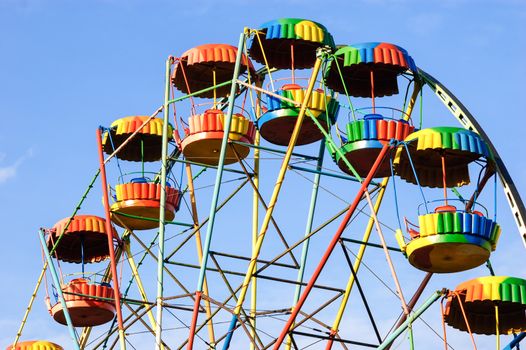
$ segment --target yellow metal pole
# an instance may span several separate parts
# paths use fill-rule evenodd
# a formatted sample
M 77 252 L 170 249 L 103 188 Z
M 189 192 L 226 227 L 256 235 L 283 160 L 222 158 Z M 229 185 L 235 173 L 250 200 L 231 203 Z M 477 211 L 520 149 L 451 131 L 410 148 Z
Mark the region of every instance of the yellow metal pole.
M 14 343 L 13 342 L 12 349 L 14 350 L 22 334 L 23 329 L 28 318 L 29 314 L 32 309 L 33 304 L 38 292 L 40 286 L 45 275 L 46 270 L 48 265 L 46 260 L 34 290 L 31 296 L 28 307 L 27 307 L 20 326 L 17 332 Z
M 260 252 L 273 212 L 275 206 L 282 186 L 291 156 L 299 134 L 312 93 L 322 62 L 322 57 L 318 56 L 315 62 L 306 92 L 300 108 L 295 126 L 290 139 L 288 147 L 283 159 L 276 183 L 263 220 L 262 225 L 255 244 L 252 255 L 242 286 L 236 306 L 233 311 L 233 316 L 230 325 L 227 337 L 223 347 L 225 350 L 229 348 L 232 335 L 237 323 L 238 316 L 240 312 L 255 270 L 256 262 Z
M 246 296 L 247 289 L 250 283 L 255 265 L 265 237 L 273 212 L 275 206 L 282 186 L 293 149 L 299 136 L 299 134 L 305 115 L 307 105 L 310 100 L 314 85 L 322 62 L 321 58 L 317 58 L 304 99 L 302 103 L 292 135 L 279 172 L 278 176 L 262 225 L 255 244 L 252 256 L 243 284 L 238 301 L 234 310 L 234 315 L 239 315 L 240 310 Z
M 499 350 L 500 348 L 500 339 L 499 320 L 499 309 L 497 304 L 494 305 L 495 309 L 496 327 L 496 349 Z
M 259 198 L 257 192 L 259 188 L 259 180 L 260 150 L 256 147 L 254 151 L 254 172 L 253 181 L 255 189 L 253 195 L 253 206 L 252 245 L 253 253 L 256 247 L 259 223 Z M 255 337 L 256 320 L 257 298 L 257 277 L 252 276 L 251 281 L 251 300 L 250 313 L 251 335 L 254 340 Z M 260 134 L 257 130 L 254 142 L 257 147 L 260 143 Z M 250 345 L 250 350 L 255 350 L 255 345 L 252 341 Z M 257 263 L 254 268 L 257 269 Z
M 130 267 L 133 276 L 136 281 L 137 287 L 142 299 L 146 304 L 142 304 L 147 308 L 149 305 L 147 296 L 143 286 L 142 281 L 138 272 L 137 266 L 135 262 L 131 253 L 129 239 L 124 242 L 124 251 L 126 254 L 128 263 Z M 153 313 L 150 309 L 147 313 L 152 329 L 155 331 L 156 325 L 155 319 Z
M 354 274 L 351 274 L 348 280 L 344 294 L 338 311 L 332 327 L 331 329 L 331 333 L 337 331 L 338 329 L 351 292 L 355 281 Z M 385 177 L 381 183 L 377 198 L 373 208 L 374 212 L 377 213 L 381 205 L 389 178 Z M 367 245 L 365 244 L 361 244 L 355 259 L 353 266 L 354 271 L 357 274 L 361 264 Z M 369 220 L 364 234 L 362 238 L 362 242 L 368 242 L 375 222 L 372 216 Z
M 83 328 L 79 341 L 79 344 L 81 349 L 85 349 L 85 348 L 87 344 L 87 340 L 88 340 L 91 333 L 92 327 L 87 327 Z M 125 305 L 127 305 L 126 303 Z
M 252 214 L 253 218 L 252 231 L 252 251 L 254 251 L 257 240 L 257 237 L 259 225 L 259 197 L 258 193 L 259 189 L 260 153 L 260 149 L 257 147 L 254 150 L 254 170 L 253 183 L 254 187 L 253 198 L 253 210 Z M 254 275 L 251 280 L 251 291 L 250 324 L 251 326 L 250 333 L 253 340 L 256 336 L 256 321 L 257 299 L 257 279 Z M 257 120 L 261 114 L 261 92 L 257 92 L 257 103 L 255 103 L 253 96 L 253 90 L 249 89 L 248 91 L 253 107 L 255 104 L 255 116 Z M 260 134 L 258 129 L 256 131 L 254 142 L 255 146 L 260 146 Z M 256 350 L 255 342 L 250 342 L 250 350 Z M 259 79 L 254 82 L 259 88 L 262 84 L 262 80 Z M 251 82 L 250 70 L 249 72 L 248 78 L 249 86 Z M 245 54 L 248 57 L 247 47 L 245 45 Z M 257 269 L 257 263 L 255 268 Z
M 217 107 L 217 88 L 214 86 L 217 84 L 216 81 L 216 74 L 215 67 L 212 71 L 213 75 L 213 87 L 214 85 L 213 94 L 213 108 L 216 109 Z
M 201 265 L 203 258 L 203 251 L 201 238 L 199 226 L 199 222 L 197 206 L 195 194 L 195 189 L 193 181 L 193 176 L 190 163 L 185 165 L 187 177 L 187 183 L 190 200 L 191 204 L 192 214 L 192 218 L 194 227 L 197 252 L 199 263 Z M 209 299 L 205 297 L 205 310 L 208 320 L 207 327 L 209 335 L 211 349 L 215 349 L 215 342 L 216 344 L 212 315 L 211 305 Z M 209 291 L 206 277 L 205 275 L 203 286 L 203 291 L 204 295 L 209 296 Z

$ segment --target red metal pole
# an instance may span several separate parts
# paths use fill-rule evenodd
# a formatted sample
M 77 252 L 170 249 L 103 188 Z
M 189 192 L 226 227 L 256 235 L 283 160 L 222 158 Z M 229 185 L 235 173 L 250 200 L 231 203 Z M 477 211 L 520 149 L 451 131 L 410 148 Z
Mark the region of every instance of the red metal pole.
M 367 176 L 364 180 L 353 202 L 349 208 L 345 216 L 332 239 L 328 247 L 302 294 L 296 305 L 293 309 L 289 318 L 286 324 L 276 342 L 273 349 L 275 350 L 279 349 L 296 318 L 300 310 L 322 271 L 325 265 L 337 244 L 344 230 L 361 200 L 362 195 L 370 183 L 377 169 L 381 163 L 390 147 L 387 142 L 383 147 L 375 162 L 371 168 Z
M 200 303 L 202 296 L 202 292 L 200 291 L 196 291 L 193 311 L 192 320 L 190 327 L 190 335 L 188 339 L 187 349 L 193 349 L 193 346 L 196 328 Z
M 102 133 L 100 127 L 97 130 L 97 138 L 99 154 L 100 170 L 103 194 L 103 201 L 105 212 L 105 227 L 107 234 L 108 244 L 110 257 L 111 273 L 112 277 L 118 325 L 121 349 L 125 348 L 123 320 L 122 315 L 119 284 L 118 280 L 117 265 L 115 259 L 115 253 L 113 243 L 113 232 L 111 222 L 110 210 L 106 174 L 102 141 Z

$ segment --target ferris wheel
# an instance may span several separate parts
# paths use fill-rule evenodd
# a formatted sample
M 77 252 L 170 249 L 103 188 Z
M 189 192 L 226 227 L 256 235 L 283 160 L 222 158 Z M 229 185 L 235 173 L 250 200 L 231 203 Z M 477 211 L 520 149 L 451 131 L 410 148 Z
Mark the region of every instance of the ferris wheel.
M 39 232 L 44 264 L 11 349 L 32 350 L 131 348 L 182 349 L 293 349 L 416 348 L 428 346 L 454 348 L 454 340 L 464 335 L 476 349 L 479 334 L 489 335 L 498 348 L 515 348 L 526 334 L 526 278 L 496 275 L 490 258 L 497 253 L 501 230 L 497 213 L 497 196 L 503 189 L 522 241 L 526 245 L 526 210 L 502 159 L 476 119 L 443 84 L 419 67 L 406 50 L 394 44 L 378 42 L 338 45 L 326 27 L 310 20 L 287 18 L 268 22 L 256 29 L 244 29 L 237 47 L 226 44 L 203 44 L 166 60 L 164 104 L 151 115 L 125 116 L 97 130 L 99 166 L 72 213 L 57 213 L 58 223 Z M 59 345 L 45 340 L 24 340 L 24 327 L 31 327 L 30 315 L 39 288 L 45 289 L 50 321 L 62 325 L 72 343 Z M 452 116 L 429 117 L 422 101 L 425 92 L 436 95 Z M 83 213 L 86 200 L 93 200 L 92 189 L 99 183 L 103 199 L 100 213 Z M 458 274 L 467 278 L 451 286 Z

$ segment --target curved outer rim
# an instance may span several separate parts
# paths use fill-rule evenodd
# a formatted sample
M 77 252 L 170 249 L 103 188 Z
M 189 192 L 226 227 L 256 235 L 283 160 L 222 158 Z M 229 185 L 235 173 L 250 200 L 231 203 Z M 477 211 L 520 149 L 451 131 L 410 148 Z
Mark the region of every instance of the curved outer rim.
M 476 119 L 460 101 L 457 97 L 450 92 L 445 86 L 432 76 L 420 68 L 418 68 L 418 74 L 423 80 L 435 93 L 452 114 L 460 123 L 464 128 L 478 133 L 486 143 L 493 155 L 495 161 L 497 172 L 503 185 L 507 200 L 513 215 L 524 245 L 526 248 L 526 208 L 512 179 L 502 159 L 486 133 Z

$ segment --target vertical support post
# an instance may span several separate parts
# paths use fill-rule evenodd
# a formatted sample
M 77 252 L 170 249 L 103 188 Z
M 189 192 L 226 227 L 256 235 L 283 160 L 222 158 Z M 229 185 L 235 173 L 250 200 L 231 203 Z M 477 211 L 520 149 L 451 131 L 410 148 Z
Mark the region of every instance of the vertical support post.
M 499 305 L 497 304 L 495 304 L 495 336 L 497 344 L 497 350 L 501 349 L 500 348 L 500 336 L 499 313 Z
M 190 326 L 190 332 L 187 347 L 188 350 L 193 349 L 193 343 L 195 335 L 197 321 L 200 302 L 202 295 L 211 242 L 215 220 L 217 206 L 220 190 L 228 141 L 228 136 L 230 131 L 236 92 L 236 80 L 239 75 L 246 32 L 246 29 L 240 36 L 237 49 L 236 61 L 228 103 L 228 108 L 224 126 L 224 133 L 221 145 L 220 153 L 213 194 L 211 202 L 209 218 L 205 240 L 201 265 L 196 291 L 194 307 L 192 319 Z
M 414 314 L 411 314 L 403 324 L 392 332 L 376 350 L 384 350 L 399 336 L 424 312 L 437 300 L 444 294 L 444 291 L 435 291 L 425 302 L 420 308 L 416 310 Z
M 314 215 L 317 199 L 318 191 L 321 178 L 321 174 L 320 173 L 322 169 L 325 149 L 325 139 L 320 142 L 320 145 L 316 168 L 317 172 L 314 177 L 311 195 L 311 199 L 305 232 L 305 236 L 308 236 L 312 230 Z M 299 269 L 297 277 L 297 282 L 293 302 L 293 307 L 295 306 L 299 299 L 301 292 L 301 284 L 303 281 L 305 269 L 307 261 L 310 240 L 310 236 L 303 243 Z M 286 349 L 290 350 L 292 345 L 292 338 L 289 336 L 287 340 Z
M 120 292 L 117 269 L 117 263 L 115 257 L 115 252 L 113 242 L 113 232 L 111 223 L 111 219 L 106 172 L 102 142 L 102 133 L 101 128 L 97 128 L 97 138 L 99 155 L 101 180 L 103 195 L 103 201 L 105 212 L 105 228 L 107 235 L 108 245 L 110 257 L 110 263 L 115 299 L 115 303 L 118 323 L 120 348 L 122 350 L 126 349 L 121 303 L 120 296 Z
M 166 61 L 165 74 L 165 89 L 163 113 L 162 148 L 161 171 L 160 186 L 161 184 L 159 221 L 159 225 L 157 271 L 156 325 L 156 329 L 155 350 L 161 350 L 162 346 L 162 326 L 163 290 L 164 266 L 165 232 L 165 215 L 166 193 L 166 183 L 168 160 L 168 135 L 169 111 L 170 89 L 170 78 L 171 66 L 173 61 L 173 57 L 169 57 Z
M 409 330 L 409 336 L 410 350 L 414 350 L 414 338 L 412 328 L 412 324 L 409 324 L 408 328 Z
M 255 266 L 270 222 L 272 217 L 273 211 L 278 199 L 279 195 L 292 154 L 295 145 L 298 138 L 305 115 L 307 111 L 307 105 L 311 98 L 312 92 L 323 60 L 322 56 L 323 52 L 318 52 L 318 56 L 315 62 L 306 92 L 299 111 L 293 132 L 292 132 L 288 147 L 283 159 L 270 201 L 264 217 L 258 237 L 240 292 L 236 306 L 233 311 L 233 315 L 229 327 L 228 333 L 225 339 L 223 350 L 229 349 L 232 336 L 237 324 L 238 316 L 240 312 L 248 290 L 252 276 L 255 271 Z
M 256 247 L 259 224 L 259 198 L 258 194 L 259 188 L 260 153 L 259 148 L 254 148 L 254 172 L 253 181 L 254 185 L 253 200 L 253 210 L 252 214 L 253 218 L 252 227 L 252 250 L 254 251 Z M 253 276 L 251 280 L 251 297 L 250 316 L 251 330 L 250 330 L 252 339 L 255 339 L 256 331 L 256 321 L 257 297 L 257 277 Z M 255 141 L 255 145 L 259 147 L 260 139 L 260 135 L 259 131 L 256 131 Z M 255 350 L 256 348 L 255 344 L 251 341 L 250 346 L 250 350 Z M 257 269 L 257 265 L 256 263 L 255 269 Z M 259 113 L 257 113 L 258 117 Z M 259 103 L 258 108 L 259 110 Z
M 390 144 L 385 144 L 382 149 L 370 170 L 367 176 L 362 183 L 356 195 L 345 216 L 333 237 L 322 258 L 309 281 L 296 306 L 292 311 L 273 348 L 275 350 L 279 349 L 284 339 L 295 321 L 296 318 L 323 269 L 339 240 L 343 232 L 355 211 L 374 175 L 390 148 Z
M 74 349 L 79 350 L 80 349 L 74 326 L 73 326 L 70 315 L 68 311 L 66 302 L 63 294 L 61 285 L 58 277 L 57 272 L 53 263 L 45 240 L 44 235 L 43 229 L 39 229 L 39 236 L 42 248 L 44 252 L 49 269 L 54 283 L 56 287 L 59 299 L 62 306 L 64 315 L 67 325 L 69 333 L 74 345 Z

